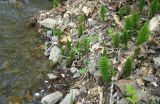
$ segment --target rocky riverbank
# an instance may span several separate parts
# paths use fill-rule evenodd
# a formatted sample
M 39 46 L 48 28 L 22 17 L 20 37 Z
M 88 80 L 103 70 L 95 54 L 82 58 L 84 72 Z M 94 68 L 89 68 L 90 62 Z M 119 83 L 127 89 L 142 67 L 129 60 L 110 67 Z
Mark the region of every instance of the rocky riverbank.
M 116 2 L 110 1 L 105 1 L 100 2 L 96 0 L 91 1 L 87 0 L 66 0 L 68 1 L 63 1 L 63 5 L 48 11 L 41 11 L 38 15 L 34 17 L 38 24 L 39 32 L 45 41 L 42 47 L 45 50 L 44 55 L 51 61 L 52 65 L 52 72 L 48 73 L 48 80 L 46 80 L 40 89 L 35 92 L 35 99 L 41 101 L 42 104 L 74 104 L 128 104 L 130 100 L 128 100 L 128 93 L 129 85 L 133 87 L 129 88 L 134 92 L 135 99 L 133 98 L 132 100 L 136 100 L 136 104 L 156 104 L 160 103 L 160 61 L 160 30 L 160 17 L 158 14 L 151 18 L 150 19 L 149 28 L 152 35 L 149 41 L 140 46 L 140 52 L 137 56 L 133 61 L 132 70 L 132 74 L 128 77 L 124 77 L 124 71 L 123 67 L 127 57 L 134 55 L 134 50 L 136 46 L 136 39 L 135 34 L 128 43 L 127 49 L 122 43 L 117 49 L 113 44 L 111 35 L 116 31 L 121 31 L 124 26 L 124 18 L 119 19 L 120 16 L 118 10 L 116 9 L 129 4 L 132 12 L 135 11 L 134 9 L 138 10 L 138 2 L 131 1 L 129 2 L 121 2 L 118 0 Z M 105 53 L 114 69 L 114 74 L 110 75 L 111 80 L 110 82 L 102 80 L 102 76 L 99 67 L 99 59 Z M 105 22 L 100 22 L 98 13 L 101 4 L 105 5 L 108 11 L 105 15 Z M 84 32 L 82 36 L 80 36 L 78 31 L 80 23 L 79 17 L 83 15 L 84 17 Z M 141 24 L 148 19 L 147 14 L 150 5 L 147 5 L 141 14 Z M 111 28 L 113 29 L 111 32 Z M 107 52 L 105 52 L 107 48 Z

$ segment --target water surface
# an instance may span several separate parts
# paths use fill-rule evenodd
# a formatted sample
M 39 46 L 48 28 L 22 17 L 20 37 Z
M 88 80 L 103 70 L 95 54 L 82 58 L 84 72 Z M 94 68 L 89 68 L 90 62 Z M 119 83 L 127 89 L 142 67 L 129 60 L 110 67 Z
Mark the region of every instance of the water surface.
M 26 96 L 27 90 L 31 91 L 37 89 L 44 77 L 41 73 L 47 70 L 47 59 L 46 61 L 43 55 L 43 52 L 40 47 L 40 37 L 35 30 L 36 29 L 28 29 L 26 26 L 26 21 L 30 18 L 36 13 L 41 10 L 50 9 L 51 5 L 49 1 L 47 0 L 24 0 L 24 2 L 19 4 L 12 3 L 7 1 L 8 0 L 0 0 L 0 104 L 3 104 L 5 98 L 7 98 L 10 96 Z

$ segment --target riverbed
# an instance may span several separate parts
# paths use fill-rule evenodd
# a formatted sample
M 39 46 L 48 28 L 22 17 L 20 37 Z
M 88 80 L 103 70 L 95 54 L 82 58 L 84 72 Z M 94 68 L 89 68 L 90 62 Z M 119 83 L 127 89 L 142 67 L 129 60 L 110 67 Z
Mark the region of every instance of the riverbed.
M 6 0 L 0 0 L 0 84 L 0 104 L 8 104 L 6 103 L 9 97 L 19 97 L 23 99 L 30 94 L 32 95 L 32 91 L 36 90 L 44 80 L 45 76 L 44 73 L 47 72 L 48 68 L 48 64 L 49 62 L 45 58 L 43 54 L 43 50 L 41 48 L 41 42 L 42 42 L 39 35 L 41 35 L 36 32 L 36 29 L 27 28 L 26 25 L 27 21 L 32 17 L 38 12 L 41 10 L 51 9 L 51 4 L 49 1 L 45 0 L 25 0 L 19 4 L 15 3 L 9 2 Z

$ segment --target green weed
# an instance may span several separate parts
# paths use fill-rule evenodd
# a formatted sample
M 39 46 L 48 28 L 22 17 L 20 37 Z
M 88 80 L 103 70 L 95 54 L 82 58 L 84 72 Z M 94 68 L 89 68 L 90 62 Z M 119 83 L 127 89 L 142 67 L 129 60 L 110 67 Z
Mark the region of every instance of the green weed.
M 134 50 L 134 57 L 137 57 L 140 53 L 140 47 L 136 47 Z
M 127 85 L 127 96 L 128 94 L 127 100 L 132 104 L 136 104 L 137 102 L 137 93 L 135 89 L 130 85 Z
M 90 50 L 90 39 L 89 38 L 85 38 L 83 41 L 83 46 L 84 54 L 88 53 Z
M 121 7 L 118 12 L 121 19 L 124 17 L 122 16 L 129 15 L 130 11 L 130 6 L 124 6 L 126 7 Z
M 114 46 L 117 48 L 119 47 L 120 41 L 120 33 L 116 32 L 112 37 L 112 41 Z
M 104 4 L 101 4 L 99 10 L 99 17 L 102 22 L 106 21 L 105 20 L 105 15 L 107 11 L 107 10 Z
M 123 42 L 127 48 L 128 41 L 129 41 L 131 37 L 130 33 L 131 34 L 130 32 L 124 29 L 123 32 L 122 37 L 121 35 L 122 40 L 122 44 Z
M 139 10 L 142 11 L 145 5 L 145 1 L 147 0 L 139 0 Z
M 139 25 L 140 19 L 140 15 L 136 12 L 133 13 L 133 14 L 125 19 L 124 28 L 127 30 L 135 30 Z
M 53 8 L 55 8 L 59 6 L 60 4 L 60 0 L 53 0 L 52 5 L 53 3 Z
M 132 67 L 132 58 L 129 56 L 126 60 L 123 67 L 124 69 L 124 75 L 127 77 L 131 75 Z
M 112 37 L 114 32 L 114 30 L 111 26 L 106 32 L 108 35 Z
M 78 34 L 80 38 L 84 33 L 84 28 L 82 24 L 80 24 L 78 28 Z
M 152 0 L 150 7 L 150 13 L 153 17 L 157 12 L 158 14 L 159 9 L 159 5 L 160 7 L 158 0 Z
M 81 73 L 79 74 L 85 74 L 87 72 L 87 68 L 81 68 L 79 72 Z
M 67 41 L 66 46 L 67 50 L 71 50 L 71 42 L 69 41 Z
M 72 50 L 70 50 L 68 54 L 67 61 L 67 66 L 71 66 L 73 61 L 74 61 L 75 56 L 74 58 L 75 54 L 76 53 Z
M 52 31 L 55 36 L 57 36 L 59 41 L 60 41 L 61 37 L 63 32 L 61 32 L 60 28 L 54 28 Z
M 145 23 L 142 27 L 138 34 L 136 41 L 137 45 L 140 45 L 147 41 L 148 41 L 150 34 L 148 23 Z
M 104 56 L 100 58 L 99 64 L 99 68 L 102 75 L 102 79 L 105 81 L 110 81 L 110 73 L 109 75 L 110 66 L 109 59 L 106 57 Z
M 108 51 L 105 47 L 102 54 L 102 56 L 107 57 L 108 55 Z
M 79 18 L 79 20 L 78 33 L 78 34 L 80 38 L 84 33 L 84 16 L 81 15 Z

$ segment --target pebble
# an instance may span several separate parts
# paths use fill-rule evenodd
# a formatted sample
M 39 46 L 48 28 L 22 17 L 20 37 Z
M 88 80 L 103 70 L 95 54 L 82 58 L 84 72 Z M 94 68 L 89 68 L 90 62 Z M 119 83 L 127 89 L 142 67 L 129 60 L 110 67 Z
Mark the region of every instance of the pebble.
M 36 96 L 40 96 L 40 94 L 38 93 L 33 94 Z
M 49 39 L 52 35 L 52 30 L 48 30 L 47 32 L 47 36 Z
M 49 56 L 52 48 L 53 46 L 52 44 L 44 53 L 45 56 Z
M 44 104 L 56 104 L 63 96 L 63 94 L 61 92 L 57 91 L 55 92 L 50 94 L 42 98 L 41 103 Z
M 68 93 L 60 104 L 71 104 L 71 97 L 73 97 L 73 101 L 78 94 L 79 96 L 79 90 L 77 89 L 72 89 L 71 88 L 70 93 Z
M 49 78 L 50 79 L 56 79 L 57 77 L 57 76 L 50 73 L 51 74 L 47 74 L 47 75 Z
M 96 71 L 96 61 L 95 60 L 91 60 L 89 64 L 88 65 L 88 69 L 91 75 L 92 74 L 93 75 Z
M 153 58 L 154 63 L 156 68 L 160 67 L 160 57 L 155 57 L 157 58 Z
M 73 76 L 73 78 L 77 78 L 81 76 L 79 72 L 77 71 Z
M 70 68 L 71 73 L 74 74 L 78 69 L 74 67 Z
M 61 49 L 60 51 L 59 47 L 55 46 L 53 48 L 52 46 L 50 53 L 49 60 L 52 60 L 53 64 L 55 64 L 60 61 L 61 57 Z

